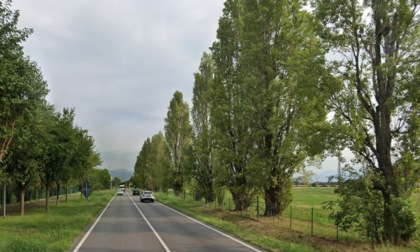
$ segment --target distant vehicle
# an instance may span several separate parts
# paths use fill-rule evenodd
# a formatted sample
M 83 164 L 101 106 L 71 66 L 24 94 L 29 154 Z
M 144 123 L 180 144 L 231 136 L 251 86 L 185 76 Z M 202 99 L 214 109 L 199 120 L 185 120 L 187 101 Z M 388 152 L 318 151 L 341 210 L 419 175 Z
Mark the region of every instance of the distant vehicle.
M 123 189 L 124 193 L 125 191 L 125 185 L 123 184 L 118 187 L 121 189 Z
M 124 189 L 123 188 L 119 188 L 117 191 L 116 195 L 124 195 Z
M 140 195 L 141 193 L 139 188 L 134 188 L 132 192 L 132 195 Z
M 153 203 L 155 200 L 155 199 L 154 195 L 152 191 L 144 191 L 144 192 L 140 194 L 140 200 L 141 202 L 150 201 Z

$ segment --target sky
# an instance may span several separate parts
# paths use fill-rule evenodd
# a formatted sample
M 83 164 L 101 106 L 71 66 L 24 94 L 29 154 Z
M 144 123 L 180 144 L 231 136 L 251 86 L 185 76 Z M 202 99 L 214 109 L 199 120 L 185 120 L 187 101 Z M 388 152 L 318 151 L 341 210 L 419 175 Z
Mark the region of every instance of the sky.
M 76 108 L 75 124 L 84 129 L 95 139 L 96 151 L 100 153 L 103 162 L 101 167 L 110 170 L 125 169 L 133 172 L 136 159 L 145 141 L 163 129 L 169 103 L 176 91 L 183 92 L 184 100 L 191 105 L 192 93 L 194 82 L 193 74 L 198 71 L 203 52 L 209 52 L 209 48 L 216 39 L 219 18 L 222 14 L 224 0 L 155 0 L 151 1 L 137 0 L 13 0 L 11 9 L 20 11 L 19 28 L 31 28 L 35 31 L 23 44 L 25 53 L 41 68 L 50 90 L 47 100 L 60 112 L 64 108 Z M 308 168 L 316 173 L 315 178 L 323 180 L 337 171 L 337 158 L 331 157 L 324 162 L 321 170 Z
M 50 90 L 47 100 L 60 112 L 64 108 L 75 108 L 75 124 L 88 131 L 95 140 L 96 149 L 100 154 L 103 162 L 101 167 L 112 170 L 117 169 L 134 170 L 136 158 L 145 140 L 163 130 L 164 122 L 170 101 L 176 91 L 183 92 L 184 100 L 191 105 L 192 93 L 194 82 L 193 74 L 197 71 L 203 53 L 208 52 L 209 48 L 216 39 L 219 18 L 222 14 L 224 0 L 155 0 L 151 1 L 137 0 L 73 0 L 69 1 L 51 0 L 12 0 L 12 10 L 20 10 L 19 27 L 31 28 L 35 31 L 23 44 L 25 53 L 40 67 Z

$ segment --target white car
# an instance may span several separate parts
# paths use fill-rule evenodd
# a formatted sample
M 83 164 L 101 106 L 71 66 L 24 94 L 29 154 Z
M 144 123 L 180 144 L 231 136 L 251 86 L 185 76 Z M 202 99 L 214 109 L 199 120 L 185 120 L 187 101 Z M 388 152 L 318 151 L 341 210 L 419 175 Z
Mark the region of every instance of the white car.
M 155 198 L 152 191 L 143 191 L 140 196 L 140 200 L 141 202 L 150 201 L 153 203 L 155 200 Z
M 117 195 L 124 195 L 124 189 L 123 188 L 119 188 L 116 194 Z

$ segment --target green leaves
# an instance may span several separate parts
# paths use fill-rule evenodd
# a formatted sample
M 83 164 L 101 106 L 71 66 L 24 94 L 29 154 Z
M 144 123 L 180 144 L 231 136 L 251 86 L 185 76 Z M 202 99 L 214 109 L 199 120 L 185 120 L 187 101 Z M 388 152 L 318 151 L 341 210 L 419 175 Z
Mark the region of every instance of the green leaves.
M 168 143 L 171 159 L 171 164 L 174 170 L 173 171 L 174 190 L 179 192 L 183 189 L 184 183 L 183 170 L 185 165 L 184 160 L 186 156 L 186 152 L 191 142 L 191 127 L 189 119 L 189 107 L 187 103 L 183 101 L 183 97 L 182 92 L 176 91 L 171 99 L 166 118 L 165 119 L 165 127 L 164 125 L 166 143 Z
M 47 93 L 46 84 L 39 69 L 37 67 L 35 63 L 30 61 L 29 58 L 24 57 L 23 50 L 21 45 L 32 31 L 29 29 L 18 29 L 17 26 L 19 12 L 10 10 L 11 1 L 0 2 L 0 147 L 0 163 L 2 162 L 11 143 L 15 129 L 17 121 L 27 109 L 44 99 Z
M 373 187 L 366 186 L 360 197 L 364 203 L 368 199 L 367 194 L 380 194 L 382 199 L 377 200 L 384 210 L 380 214 L 383 218 L 373 226 L 366 217 L 364 224 L 369 229 L 375 228 L 374 240 L 398 244 L 412 235 L 412 231 L 406 232 L 401 230 L 411 230 L 411 226 L 402 227 L 395 224 L 400 212 L 404 212 L 404 206 L 398 203 L 400 200 L 408 198 L 419 179 L 418 172 L 419 162 L 417 149 L 418 135 L 417 119 L 418 115 L 418 101 L 411 95 L 418 92 L 412 89 L 416 84 L 416 74 L 419 64 L 413 59 L 419 56 L 419 16 L 417 3 L 408 1 L 397 2 L 393 1 L 367 1 L 362 4 L 357 0 L 345 1 L 318 0 L 313 1 L 321 35 L 329 46 L 329 50 L 338 54 L 334 63 L 335 92 L 329 102 L 335 114 L 333 124 L 340 129 L 336 139 L 353 152 L 357 161 L 364 164 L 365 173 L 362 178 Z M 409 214 L 404 214 L 405 218 L 410 219 Z M 332 3 L 337 8 L 329 8 Z

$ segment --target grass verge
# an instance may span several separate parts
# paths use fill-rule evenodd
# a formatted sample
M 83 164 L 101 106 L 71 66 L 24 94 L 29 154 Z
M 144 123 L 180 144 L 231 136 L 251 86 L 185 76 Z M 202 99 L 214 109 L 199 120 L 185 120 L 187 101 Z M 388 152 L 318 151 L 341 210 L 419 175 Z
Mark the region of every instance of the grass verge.
M 270 251 L 347 251 L 351 252 L 360 251 L 397 252 L 409 252 L 420 251 L 420 239 L 415 240 L 409 245 L 405 247 L 400 247 L 380 245 L 374 246 L 356 233 L 340 231 L 339 242 L 336 239 L 336 233 L 334 225 L 327 227 L 329 224 L 322 223 L 327 221 L 327 212 L 319 210 L 321 205 L 323 201 L 335 199 L 337 197 L 333 192 L 333 188 L 297 188 L 294 192 L 295 195 L 293 204 L 297 207 L 293 210 L 293 226 L 291 229 L 289 223 L 290 216 L 287 212 L 284 216 L 274 218 L 270 217 L 257 217 L 252 206 L 248 212 L 242 212 L 228 211 L 226 206 L 216 207 L 215 204 L 205 204 L 199 201 L 195 201 L 190 197 L 177 197 L 172 193 L 156 193 L 157 200 L 177 210 L 220 229 L 232 234 L 237 237 L 257 246 Z M 300 215 L 295 209 L 305 209 L 309 211 L 312 207 L 318 210 L 319 216 L 315 216 L 314 231 L 314 235 L 311 235 L 310 224 L 307 219 L 296 215 Z M 320 226 L 325 226 L 325 229 L 320 230 Z
M 72 194 L 67 203 L 61 201 L 57 207 L 52 200 L 50 206 L 50 210 L 47 214 L 43 205 L 45 201 L 33 202 L 26 205 L 27 210 L 25 216 L 20 216 L 10 215 L 0 220 L 0 251 L 20 252 L 23 251 L 41 252 L 54 251 L 65 251 L 69 250 L 73 242 L 83 231 L 98 215 L 110 200 L 116 191 L 112 190 L 93 192 L 87 202 L 85 198 L 80 197 L 80 193 L 76 194 Z

